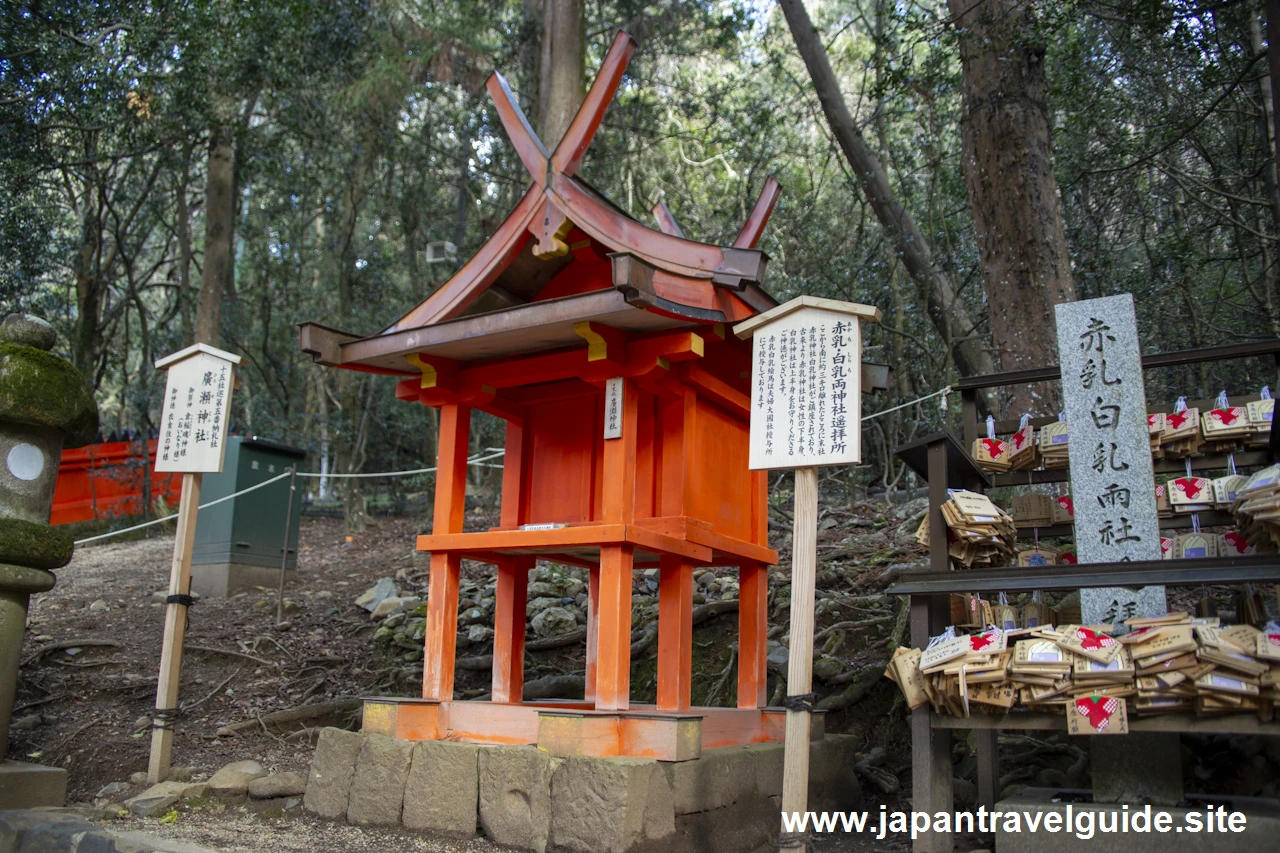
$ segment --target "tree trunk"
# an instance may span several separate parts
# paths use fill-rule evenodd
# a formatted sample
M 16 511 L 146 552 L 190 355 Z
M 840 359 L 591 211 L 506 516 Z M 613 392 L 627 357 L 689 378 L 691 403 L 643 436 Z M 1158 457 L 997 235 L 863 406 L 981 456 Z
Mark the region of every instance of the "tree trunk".
M 181 325 L 183 346 L 194 343 L 194 325 L 190 276 L 193 255 L 190 223 L 191 211 L 187 196 L 187 192 L 190 179 L 190 167 L 192 146 L 189 142 L 184 148 L 182 176 L 175 182 L 175 201 L 176 231 L 179 247 L 179 261 L 177 270 L 178 290 L 177 304 Z
M 543 0 L 543 8 L 539 89 L 539 135 L 548 150 L 553 150 L 563 136 L 583 99 L 585 51 L 583 0 Z
M 231 132 L 228 128 L 214 127 L 210 138 L 205 210 L 206 228 L 204 261 L 196 320 L 195 336 L 197 341 L 217 346 L 220 340 L 223 300 L 232 257 L 231 241 L 236 207 L 234 196 L 235 149 Z
M 905 268 L 925 293 L 929 317 L 948 346 L 961 374 L 971 375 L 995 372 L 994 362 L 978 337 L 974 325 L 957 296 L 954 285 L 945 271 L 935 265 L 929 244 L 913 219 L 893 193 L 882 165 L 870 149 L 847 107 L 821 41 L 800 0 L 779 0 L 798 48 L 809 72 L 823 110 L 833 134 L 853 169 L 876 216 L 893 241 Z
M 85 134 L 84 148 L 86 167 L 80 210 L 80 242 L 72 265 L 75 278 L 77 310 L 74 329 L 73 356 L 76 366 L 92 387 L 96 387 L 96 364 L 103 348 L 99 326 L 102 304 L 102 266 L 103 240 L 101 216 L 103 190 L 100 184 L 100 175 L 96 166 L 98 135 L 94 130 Z
M 1076 299 L 1059 206 L 1048 112 L 1043 44 L 1036 37 L 1031 4 L 1025 0 L 947 0 L 959 34 L 963 88 L 962 144 L 964 166 L 989 312 L 992 338 L 1003 371 L 1047 366 L 1058 362 L 1054 305 Z M 1044 387 L 1016 386 L 1008 391 L 1008 414 L 1046 414 L 1057 410 L 1058 392 L 1046 383 Z
M 1268 54 L 1270 87 L 1274 91 L 1280 87 L 1280 29 L 1280 0 L 1267 0 L 1266 7 Z M 1280 165 L 1280 111 L 1273 110 L 1272 120 L 1273 126 L 1274 162 Z
M 103 344 L 99 327 L 101 314 L 103 289 L 99 265 L 102 248 L 102 233 L 96 187 L 86 192 L 81 220 L 81 242 L 74 263 L 76 285 L 77 313 L 75 324 L 74 356 L 76 365 L 91 386 L 96 388 L 96 368 Z

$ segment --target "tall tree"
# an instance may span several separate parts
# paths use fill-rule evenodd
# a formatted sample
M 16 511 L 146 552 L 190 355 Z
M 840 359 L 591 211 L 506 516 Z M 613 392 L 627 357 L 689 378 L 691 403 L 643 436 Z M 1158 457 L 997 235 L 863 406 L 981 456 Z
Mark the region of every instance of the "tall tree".
M 553 149 L 562 137 L 583 99 L 585 54 L 583 0 L 543 0 L 540 69 L 538 85 L 539 97 L 539 134 L 547 149 Z
M 1012 370 L 1043 366 L 1057 362 L 1054 305 L 1076 299 L 1059 205 L 1048 110 L 1043 42 L 1036 31 L 1034 4 L 1028 0 L 947 0 L 959 36 L 963 89 L 963 159 L 990 319 L 991 334 L 1002 370 Z M 1047 389 L 1020 385 L 1011 390 L 1007 404 L 1014 413 L 1044 414 L 1057 408 Z
M 206 189 L 204 263 L 202 270 L 195 327 L 195 340 L 217 346 L 220 342 L 224 296 L 229 278 L 232 274 L 232 237 L 236 208 L 234 193 L 235 149 L 232 132 L 228 122 L 214 126 L 210 132 Z
M 929 316 L 949 348 L 960 371 L 968 375 L 994 372 L 994 362 L 979 337 L 975 325 L 958 299 L 957 290 L 950 277 L 934 260 L 931 248 L 923 233 L 890 187 L 886 173 L 878 157 L 873 153 L 848 108 L 822 42 L 805 9 L 802 0 L 779 0 L 790 30 L 810 75 L 832 133 L 851 166 L 881 225 L 893 241 L 904 267 L 926 294 Z

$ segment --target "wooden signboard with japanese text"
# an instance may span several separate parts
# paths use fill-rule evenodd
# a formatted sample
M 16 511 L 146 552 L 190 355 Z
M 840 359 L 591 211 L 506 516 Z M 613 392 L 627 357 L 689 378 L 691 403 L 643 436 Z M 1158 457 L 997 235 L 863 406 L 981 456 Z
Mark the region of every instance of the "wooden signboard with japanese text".
M 754 470 L 852 464 L 860 461 L 860 424 L 861 334 L 858 315 L 816 306 L 803 306 L 761 327 L 754 337 L 751 406 L 750 468 Z
M 802 296 L 735 326 L 735 335 L 753 338 L 749 467 L 753 470 L 792 468 L 795 475 L 791 612 L 783 787 L 781 806 L 783 813 L 804 811 L 807 803 L 817 537 L 818 467 L 860 462 L 861 320 L 879 322 L 880 310 L 866 305 Z M 782 849 L 797 849 L 793 838 Z
M 240 357 L 200 344 L 158 361 L 156 367 L 168 369 L 160 427 L 155 470 L 161 473 L 213 473 L 221 471 L 225 452 L 225 439 L 229 418 L 229 397 L 234 381 L 234 371 Z
M 156 461 L 156 471 L 184 473 L 176 530 L 154 717 L 148 779 L 153 784 L 164 780 L 169 770 L 173 738 L 173 719 L 177 712 L 184 637 L 190 596 L 190 567 L 203 473 L 218 473 L 223 467 L 231 390 L 234 386 L 234 371 L 240 357 L 203 344 L 196 344 L 156 362 L 156 369 L 168 369 Z

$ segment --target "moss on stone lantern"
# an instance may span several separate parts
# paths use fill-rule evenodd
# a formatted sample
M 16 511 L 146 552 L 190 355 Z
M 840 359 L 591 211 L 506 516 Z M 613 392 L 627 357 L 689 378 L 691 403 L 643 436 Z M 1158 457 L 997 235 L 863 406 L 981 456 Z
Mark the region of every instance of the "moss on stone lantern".
M 52 328 L 41 319 L 13 313 L 0 324 L 0 758 L 6 749 L 30 594 L 50 590 L 56 582 L 51 570 L 65 566 L 71 559 L 73 544 L 70 534 L 48 525 L 62 449 L 90 443 L 98 430 L 98 410 L 88 383 L 70 362 L 50 352 L 57 339 Z M 61 804 L 65 798 L 66 772 L 7 760 L 0 765 L 0 809 Z

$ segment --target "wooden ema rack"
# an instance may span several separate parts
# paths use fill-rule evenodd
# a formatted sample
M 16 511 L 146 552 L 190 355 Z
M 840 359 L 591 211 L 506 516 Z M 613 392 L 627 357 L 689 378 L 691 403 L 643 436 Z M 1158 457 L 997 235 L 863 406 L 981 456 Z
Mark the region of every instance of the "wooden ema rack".
M 536 744 L 562 755 L 631 755 L 673 760 L 694 759 L 702 748 L 782 739 L 784 712 L 766 705 L 767 568 L 778 560 L 767 544 L 767 475 L 748 470 L 750 345 L 726 333 L 726 326 L 778 305 L 762 288 L 767 257 L 755 247 L 777 197 L 778 184 L 770 179 L 732 247 L 718 247 L 686 239 L 666 207 L 654 208 L 661 231 L 648 228 L 613 207 L 575 173 L 622 76 L 636 43 L 620 32 L 563 140 L 550 154 L 533 132 L 500 74 L 487 82 L 499 116 L 534 181 L 521 202 L 474 257 L 426 300 L 377 335 L 363 338 L 310 323 L 301 327 L 301 347 L 323 365 L 401 376 L 396 395 L 441 410 L 433 528 L 416 545 L 431 554 L 422 698 L 366 700 L 364 729 L 410 739 L 449 739 L 479 743 Z M 523 703 L 523 661 L 528 573 L 539 558 L 589 569 L 586 686 L 583 702 Z M 693 708 L 690 700 L 693 572 L 703 566 L 737 567 L 740 575 L 737 708 Z M 490 563 L 497 570 L 492 700 L 453 701 L 459 573 L 463 558 Z M 500 525 L 486 532 L 463 533 L 470 414 L 477 408 L 507 421 Z M 629 700 L 633 568 L 659 569 L 657 704 L 639 708 Z M 888 368 L 864 364 L 864 390 L 888 387 Z
M 897 448 L 894 454 L 927 482 L 929 505 L 929 566 L 925 571 L 908 572 L 887 592 L 910 596 L 911 643 L 923 649 L 931 636 L 941 633 L 950 622 L 949 595 L 954 592 L 989 593 L 1163 584 L 1168 586 L 1280 581 L 1280 555 L 1141 562 L 991 568 L 951 571 L 942 507 L 950 487 L 982 492 L 992 487 L 1070 480 L 1067 469 L 991 474 L 978 469 L 967 451 L 979 433 L 977 395 L 981 390 L 1036 382 L 1061 381 L 1057 366 L 967 378 L 954 384 L 962 395 L 965 435 L 964 447 L 945 429 Z M 978 805 L 994 808 L 999 790 L 999 729 L 1066 731 L 1065 717 L 1042 713 L 976 714 L 968 718 L 937 715 L 927 704 L 912 711 L 913 809 L 930 812 L 953 811 L 951 739 L 953 729 L 972 730 L 977 751 Z M 1173 714 L 1144 718 L 1130 717 L 1131 732 L 1280 734 L 1280 723 L 1264 723 L 1248 715 L 1207 718 Z M 1144 356 L 1143 370 L 1204 362 L 1268 356 L 1275 358 L 1280 385 L 1280 340 Z M 926 832 L 913 843 L 915 853 L 951 853 L 953 841 L 949 833 Z M 1270 464 L 1280 447 L 1280 435 L 1273 424 L 1268 451 L 1235 454 L 1238 465 Z M 1224 455 L 1191 457 L 1193 471 L 1226 468 Z M 1156 460 L 1155 473 L 1185 472 L 1186 460 Z M 1160 519 L 1161 529 L 1190 526 L 1189 516 Z M 1040 536 L 1069 534 L 1069 525 L 1058 528 L 1040 528 Z M 997 434 L 1019 428 L 1016 420 L 996 423 Z M 1054 419 L 1032 420 L 1037 426 Z

